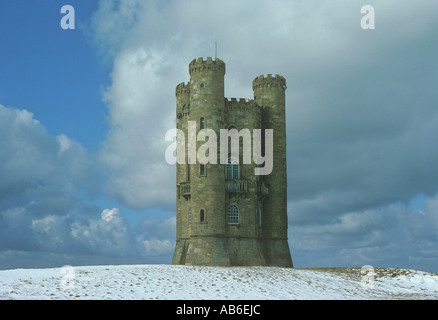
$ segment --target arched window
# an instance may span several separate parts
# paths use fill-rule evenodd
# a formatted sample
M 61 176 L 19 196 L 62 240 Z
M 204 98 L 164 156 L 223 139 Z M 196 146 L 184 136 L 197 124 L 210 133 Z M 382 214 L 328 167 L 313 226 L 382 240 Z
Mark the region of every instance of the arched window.
M 200 118 L 200 129 L 204 129 L 205 127 L 205 120 L 202 116 L 202 118 Z
M 200 211 L 200 222 L 204 222 L 205 218 L 205 211 L 206 210 L 202 209 Z
M 226 166 L 225 179 L 240 179 L 240 168 L 238 160 L 233 159 L 229 157 Z
M 228 224 L 239 224 L 239 208 L 235 205 L 230 205 L 228 208 L 227 220 Z

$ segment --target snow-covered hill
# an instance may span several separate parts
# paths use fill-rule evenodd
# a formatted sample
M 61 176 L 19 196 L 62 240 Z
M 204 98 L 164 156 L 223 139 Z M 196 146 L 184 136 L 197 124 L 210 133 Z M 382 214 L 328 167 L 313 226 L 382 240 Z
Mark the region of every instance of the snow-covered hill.
M 421 271 L 397 269 L 374 269 L 374 273 L 361 274 L 361 268 L 292 269 L 268 267 L 207 267 L 160 265 L 122 265 L 120 266 L 84 266 L 71 268 L 31 269 L 23 269 L 0 271 L 0 299 L 138 299 L 177 299 L 193 300 L 204 299 L 257 300 L 274 299 L 278 300 L 291 299 L 438 299 L 438 275 Z

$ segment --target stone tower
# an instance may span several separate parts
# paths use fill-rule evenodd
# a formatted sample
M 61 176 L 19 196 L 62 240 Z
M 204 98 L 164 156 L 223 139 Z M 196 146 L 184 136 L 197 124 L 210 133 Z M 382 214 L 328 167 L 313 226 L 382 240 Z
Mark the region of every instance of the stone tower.
M 219 59 L 200 58 L 189 63 L 190 82 L 180 83 L 176 88 L 176 102 L 177 128 L 183 132 L 185 137 L 185 144 L 177 145 L 184 150 L 185 162 L 177 164 L 176 186 L 177 190 L 177 226 L 176 245 L 172 264 L 224 266 L 238 266 L 247 265 L 293 267 L 287 239 L 287 197 L 286 161 L 285 98 L 286 83 L 284 77 L 268 75 L 255 78 L 253 82 L 254 99 L 249 100 L 224 97 L 225 63 Z M 255 169 L 258 165 L 243 158 L 248 148 L 240 138 L 238 159 L 226 150 L 227 160 L 222 162 L 219 154 L 221 129 L 235 129 L 240 133 L 247 129 L 251 132 L 255 129 L 273 129 L 273 169 L 269 175 L 255 175 Z M 217 163 L 201 163 L 191 151 L 200 150 L 209 138 L 203 139 L 196 135 L 203 129 L 210 129 L 217 133 Z M 262 155 L 264 151 L 262 138 Z

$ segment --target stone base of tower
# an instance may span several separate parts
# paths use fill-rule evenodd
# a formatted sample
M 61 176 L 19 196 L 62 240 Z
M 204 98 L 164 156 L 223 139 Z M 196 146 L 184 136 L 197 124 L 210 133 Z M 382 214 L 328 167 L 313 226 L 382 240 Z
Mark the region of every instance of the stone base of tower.
M 232 266 L 268 266 L 264 255 L 264 244 L 262 239 L 256 238 L 238 237 L 234 238 L 227 238 L 228 251 L 230 260 Z
M 189 239 L 183 239 L 177 240 L 174 255 L 171 264 L 182 265 L 213 266 L 264 266 L 293 267 L 287 239 L 268 239 L 240 237 L 229 238 L 209 236 L 207 237 L 203 236 L 201 237 L 193 237 Z
M 229 266 L 231 265 L 228 253 L 225 239 L 221 237 L 209 236 L 204 236 L 202 237 L 193 237 L 189 239 L 181 240 L 177 240 L 172 264 L 207 266 Z
M 187 240 L 177 240 L 176 242 L 174 254 L 172 260 L 172 264 L 177 265 L 183 265 L 185 264 L 186 248 L 186 244 Z
M 292 268 L 293 266 L 292 260 L 287 239 L 265 239 L 265 249 L 266 254 L 265 256 L 267 260 L 269 266 L 283 267 Z

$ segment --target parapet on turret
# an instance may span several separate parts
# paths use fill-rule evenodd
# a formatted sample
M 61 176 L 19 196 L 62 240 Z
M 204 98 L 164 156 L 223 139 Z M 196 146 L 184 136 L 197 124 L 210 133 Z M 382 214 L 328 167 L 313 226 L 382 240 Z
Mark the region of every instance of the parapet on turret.
M 263 87 L 281 87 L 286 90 L 286 81 L 284 77 L 277 74 L 273 77 L 272 74 L 268 74 L 266 77 L 262 75 L 257 77 L 253 80 L 253 90 Z
M 218 59 L 214 59 L 210 57 L 207 57 L 206 61 L 202 58 L 195 59 L 190 62 L 189 67 L 189 74 L 191 74 L 194 72 L 203 71 L 207 70 L 215 72 L 223 72 L 224 75 L 225 73 L 225 64 L 222 60 Z
M 183 82 L 179 84 L 176 87 L 175 91 L 175 95 L 178 97 L 179 95 L 188 94 L 190 93 L 190 83 L 185 83 Z

